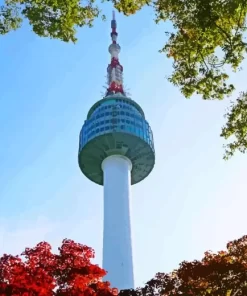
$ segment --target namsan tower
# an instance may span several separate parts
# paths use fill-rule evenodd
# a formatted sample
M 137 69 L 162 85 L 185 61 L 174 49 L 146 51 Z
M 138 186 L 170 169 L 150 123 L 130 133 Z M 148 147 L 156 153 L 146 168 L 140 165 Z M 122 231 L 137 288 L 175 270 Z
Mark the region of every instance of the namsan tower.
M 78 159 L 80 168 L 84 175 L 95 183 L 104 186 L 104 220 L 103 243 L 103 267 L 108 273 L 104 280 L 110 281 L 112 286 L 120 290 L 134 288 L 134 283 L 132 249 L 131 228 L 130 205 L 131 186 L 141 181 L 149 175 L 153 168 L 155 163 L 155 154 L 152 130 L 145 118 L 145 115 L 141 107 L 133 100 L 126 95 L 123 86 L 123 68 L 119 61 L 120 46 L 117 42 L 118 33 L 116 32 L 117 25 L 113 11 L 113 18 L 111 22 L 111 36 L 112 42 L 108 49 L 111 56 L 111 61 L 107 68 L 107 89 L 104 97 L 93 105 L 89 111 L 80 133 L 79 140 L 79 152 Z

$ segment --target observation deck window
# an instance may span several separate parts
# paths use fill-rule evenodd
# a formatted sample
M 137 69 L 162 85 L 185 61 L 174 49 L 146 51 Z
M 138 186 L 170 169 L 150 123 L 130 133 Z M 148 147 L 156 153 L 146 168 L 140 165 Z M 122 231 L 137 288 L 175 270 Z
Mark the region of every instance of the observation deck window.
M 139 132 L 140 135 L 143 139 L 144 133 L 143 135 L 143 131 L 140 127 Z
M 133 113 L 137 114 L 141 117 L 143 117 L 143 115 L 141 111 L 139 110 L 138 105 L 137 105 L 132 102 L 128 101 L 124 99 L 112 99 L 108 100 L 95 107 L 94 111 L 91 113 L 90 117 L 92 117 L 96 116 L 96 118 L 99 118 L 104 116 L 108 116 L 110 114 L 107 114 L 107 113 L 103 115 L 102 112 L 108 109 L 108 110 L 112 108 L 118 108 L 131 111 Z M 136 115 L 130 115 L 131 117 Z M 121 114 L 124 115 L 122 112 L 121 110 Z M 100 112 L 102 114 L 97 114 Z
M 95 109 L 91 117 L 83 123 L 84 125 L 81 131 L 80 138 L 80 149 L 89 141 L 96 136 L 111 132 L 118 131 L 128 132 L 141 138 L 150 145 L 151 148 L 154 149 L 153 142 L 153 136 L 152 131 L 149 125 L 145 119 L 136 107 L 135 105 L 129 103 L 124 100 L 120 100 L 121 104 L 113 106 L 112 105 L 102 106 Z M 134 107 L 125 106 L 128 104 Z M 108 107 L 113 108 L 109 111 Z M 120 109 L 115 108 L 119 107 Z

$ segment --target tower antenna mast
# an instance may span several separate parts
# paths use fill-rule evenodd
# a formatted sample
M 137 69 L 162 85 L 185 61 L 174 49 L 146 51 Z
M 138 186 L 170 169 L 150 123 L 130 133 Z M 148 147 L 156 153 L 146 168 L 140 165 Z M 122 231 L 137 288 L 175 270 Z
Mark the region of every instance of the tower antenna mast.
M 111 61 L 107 68 L 107 82 L 108 86 L 106 94 L 106 96 L 109 95 L 118 93 L 124 95 L 125 95 L 125 93 L 123 87 L 123 66 L 120 64 L 119 59 L 119 54 L 121 50 L 120 46 L 117 42 L 118 33 L 117 32 L 117 23 L 115 17 L 115 11 L 112 12 L 111 29 L 111 36 L 112 42 L 109 47 L 108 49 L 111 56 Z

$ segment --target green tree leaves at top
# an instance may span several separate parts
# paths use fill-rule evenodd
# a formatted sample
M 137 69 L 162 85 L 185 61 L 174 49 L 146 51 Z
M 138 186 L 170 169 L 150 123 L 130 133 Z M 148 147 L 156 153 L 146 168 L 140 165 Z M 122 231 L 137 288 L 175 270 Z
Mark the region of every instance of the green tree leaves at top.
M 74 42 L 77 40 L 76 35 L 76 27 L 91 26 L 94 19 L 99 16 L 99 8 L 94 4 L 94 0 L 86 0 L 84 3 L 79 0 L 6 0 L 5 5 L 1 7 L 0 14 L 0 34 L 5 34 L 12 30 L 17 29 L 20 25 L 23 17 L 28 19 L 30 24 L 37 35 L 44 37 L 56 38 L 66 42 L 70 41 Z
M 231 105 L 226 115 L 227 121 L 226 125 L 223 127 L 221 135 L 223 137 L 226 139 L 232 138 L 235 139 L 224 147 L 226 147 L 226 151 L 224 159 L 229 159 L 237 151 L 244 153 L 247 151 L 247 92 L 242 92 L 236 102 Z
M 120 12 L 127 16 L 131 15 L 135 13 L 139 10 L 144 6 L 147 5 L 151 5 L 152 1 L 153 0 L 112 0 L 113 3 L 115 8 Z M 110 0 L 105 0 L 108 1 Z
M 237 70 L 243 60 L 247 45 L 244 41 L 244 35 L 246 28 L 247 0 L 130 0 L 111 0 L 116 9 L 126 15 L 133 14 L 147 4 L 152 6 L 156 14 L 156 21 L 171 21 L 173 28 L 172 32 L 167 32 L 169 38 L 161 51 L 166 53 L 167 57 L 173 59 L 173 72 L 168 81 L 179 87 L 184 96 L 188 98 L 195 94 L 199 94 L 205 99 L 222 99 L 233 91 L 234 85 L 226 83 L 229 77 L 223 66 L 229 65 L 233 71 Z M 76 29 L 86 25 L 91 26 L 94 19 L 99 16 L 100 11 L 94 0 L 5 0 L 5 4 L 0 9 L 0 34 L 6 34 L 12 29 L 17 29 L 20 25 L 23 18 L 27 18 L 35 33 L 41 36 L 60 39 L 67 42 L 76 40 Z
M 5 5 L 0 6 L 0 35 L 6 34 L 12 30 L 19 28 L 22 21 L 22 20 L 19 15 L 19 9 L 17 6 L 11 4 L 4 6 Z
M 230 70 L 237 71 L 240 67 L 247 49 L 245 39 L 247 7 L 247 0 L 102 0 L 102 2 L 112 1 L 116 9 L 126 15 L 131 15 L 146 5 L 152 6 L 156 14 L 156 22 L 165 21 L 170 21 L 173 27 L 171 31 L 167 32 L 168 40 L 160 51 L 164 53 L 173 60 L 173 71 L 168 79 L 172 83 L 179 88 L 185 97 L 189 98 L 194 94 L 199 94 L 204 100 L 222 99 L 232 93 L 234 86 L 228 82 Z M 0 6 L 0 34 L 5 34 L 20 27 L 23 19 L 27 19 L 31 25 L 34 32 L 40 36 L 54 38 L 67 42 L 76 42 L 76 31 L 78 27 L 87 26 L 92 26 L 93 20 L 100 15 L 100 10 L 93 0 L 4 0 L 4 5 Z M 245 153 L 247 146 L 245 132 L 247 128 L 246 117 L 246 105 L 241 102 L 247 96 L 243 95 L 231 108 L 231 112 L 226 115 L 228 121 L 222 132 L 222 136 L 226 138 L 235 135 L 236 140 L 227 146 L 225 160 L 237 150 Z
M 173 67 L 174 71 L 169 79 L 172 83 L 180 88 L 185 97 L 189 98 L 194 93 L 202 95 L 203 99 L 223 99 L 225 95 L 229 95 L 233 90 L 234 86 L 227 83 L 228 76 L 223 66 L 228 64 L 235 72 L 242 61 L 246 48 L 243 35 L 246 29 L 247 0 L 181 0 L 158 0 L 154 3 L 157 16 L 157 21 L 164 20 L 170 20 L 176 32 L 167 32 L 170 36 L 168 41 L 161 51 L 166 53 L 168 57 L 174 60 Z

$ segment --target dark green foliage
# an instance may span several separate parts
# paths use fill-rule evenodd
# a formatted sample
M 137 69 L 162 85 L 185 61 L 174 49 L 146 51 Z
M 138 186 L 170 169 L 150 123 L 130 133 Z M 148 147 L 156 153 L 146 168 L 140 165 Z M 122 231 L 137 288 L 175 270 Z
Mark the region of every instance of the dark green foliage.
M 143 7 L 143 6 L 152 4 L 152 0 L 112 0 L 113 3 L 115 8 L 120 12 L 127 16 L 131 15 L 135 13 Z M 106 0 L 108 1 L 110 0 Z
M 21 22 L 22 18 L 27 18 L 35 33 L 40 36 L 54 38 L 67 42 L 71 41 L 76 42 L 76 27 L 91 26 L 94 19 L 99 16 L 99 8 L 94 4 L 94 0 L 88 0 L 83 3 L 79 0 L 6 0 L 4 6 L 2 6 L 2 18 L 3 30 L 0 26 L 0 33 L 4 34 L 19 27 Z
M 169 79 L 172 83 L 180 88 L 185 97 L 189 98 L 193 93 L 202 95 L 203 99 L 223 99 L 225 95 L 230 95 L 235 86 L 227 84 L 228 75 L 224 69 L 223 65 L 230 65 L 235 72 L 242 61 L 247 47 L 243 35 L 246 29 L 247 0 L 206 0 L 158 0 L 155 4 L 155 8 L 157 16 L 157 21 L 162 21 L 170 20 L 175 28 L 174 32 L 168 32 L 170 38 L 161 51 L 174 60 L 173 67 L 174 71 Z
M 116 9 L 126 15 L 132 15 L 146 5 L 152 6 L 156 14 L 156 21 L 171 21 L 173 28 L 172 32 L 167 32 L 169 38 L 161 51 L 166 53 L 167 57 L 173 59 L 173 72 L 168 81 L 179 87 L 184 96 L 188 98 L 195 94 L 200 94 L 205 99 L 222 99 L 233 91 L 234 86 L 227 83 L 228 75 L 224 69 L 223 65 L 229 65 L 233 71 L 237 70 L 243 60 L 243 56 L 246 51 L 246 43 L 243 35 L 246 29 L 247 0 L 140 0 L 112 0 Z M 76 40 L 76 29 L 86 25 L 91 26 L 94 19 L 100 15 L 100 11 L 94 0 L 43 0 L 6 0 L 0 11 L 0 33 L 4 34 L 19 27 L 22 18 L 27 18 L 35 33 L 40 36 L 60 39 L 67 42 Z
M 245 153 L 247 149 L 247 92 L 242 92 L 236 102 L 232 103 L 226 115 L 227 121 L 226 125 L 223 127 L 221 135 L 223 137 L 226 139 L 233 137 L 233 141 L 225 146 L 226 147 L 226 151 L 224 159 L 229 159 L 237 151 L 241 151 L 239 152 Z
M 174 32 L 167 32 L 169 38 L 161 51 L 166 53 L 167 57 L 173 59 L 173 74 L 168 78 L 171 83 L 180 88 L 181 92 L 186 98 L 190 98 L 193 94 L 197 94 L 201 95 L 203 99 L 222 99 L 226 96 L 230 95 L 235 87 L 231 84 L 227 83 L 230 71 L 226 72 L 224 65 L 236 72 L 240 67 L 247 49 L 247 44 L 245 40 L 247 5 L 247 0 L 158 0 L 154 3 L 158 22 L 170 20 L 173 25 Z M 223 128 L 221 136 L 227 139 L 231 136 L 235 137 L 235 140 L 226 146 L 226 153 L 223 159 L 228 159 L 237 150 L 244 153 L 247 148 L 247 140 L 246 133 L 247 127 L 246 112 L 246 94 L 241 94 L 240 98 L 231 107 L 230 111 L 226 114 L 227 121 L 226 126 Z
M 171 31 L 166 32 L 169 38 L 160 51 L 173 60 L 173 71 L 168 80 L 180 89 L 185 98 L 189 98 L 194 94 L 199 94 L 204 100 L 221 99 L 230 95 L 234 89 L 234 85 L 228 83 L 229 71 L 237 71 L 240 67 L 247 49 L 247 44 L 245 40 L 247 5 L 247 0 L 102 0 L 102 2 L 111 1 L 116 9 L 126 15 L 134 14 L 144 6 L 148 5 L 153 8 L 156 14 L 156 22 L 170 21 L 173 27 Z M 66 42 L 76 42 L 76 31 L 78 27 L 87 26 L 91 27 L 94 19 L 100 16 L 104 18 L 94 0 L 6 0 L 0 8 L 0 34 L 5 34 L 20 27 L 24 18 L 28 20 L 34 32 L 39 36 L 59 39 Z M 242 95 L 226 116 L 228 121 L 222 132 L 222 137 L 227 138 L 234 134 L 237 140 L 227 145 L 225 160 L 237 150 L 243 152 L 247 149 L 246 138 L 246 113 L 245 94 Z M 230 70 L 226 71 L 225 66 Z
M 20 13 L 19 8 L 18 6 L 9 4 L 4 6 L 5 5 L 0 6 L 0 36 L 2 33 L 2 35 L 7 33 L 11 31 L 11 30 L 15 30 L 20 27 L 22 20 L 20 17 Z

